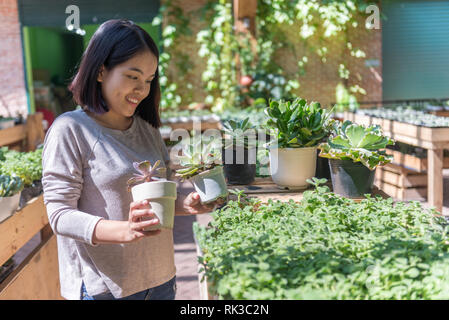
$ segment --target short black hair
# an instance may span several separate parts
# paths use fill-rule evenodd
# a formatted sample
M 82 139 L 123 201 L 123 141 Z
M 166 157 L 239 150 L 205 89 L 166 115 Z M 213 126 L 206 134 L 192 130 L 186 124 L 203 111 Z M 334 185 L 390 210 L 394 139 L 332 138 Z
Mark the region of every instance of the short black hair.
M 159 52 L 156 44 L 149 34 L 143 29 L 131 21 L 122 19 L 114 19 L 107 21 L 100 25 L 92 37 L 81 59 L 80 66 L 68 89 L 72 92 L 74 101 L 81 106 L 84 110 L 88 110 L 94 113 L 100 114 L 110 111 L 101 93 L 101 85 L 97 80 L 100 69 L 103 64 L 106 69 L 111 69 L 115 66 L 128 60 L 137 54 L 147 49 L 154 54 L 159 64 Z M 136 110 L 136 114 L 148 122 L 156 128 L 161 126 L 159 111 L 160 98 L 161 94 L 159 80 L 158 68 L 157 67 L 154 78 L 151 83 L 150 93 L 146 98 L 142 100 Z

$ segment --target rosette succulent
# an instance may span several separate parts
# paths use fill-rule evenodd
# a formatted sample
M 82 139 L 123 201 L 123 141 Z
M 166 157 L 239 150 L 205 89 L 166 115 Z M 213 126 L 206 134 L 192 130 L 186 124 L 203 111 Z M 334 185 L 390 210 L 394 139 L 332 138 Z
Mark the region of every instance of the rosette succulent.
M 243 146 L 248 149 L 257 146 L 256 137 L 257 133 L 255 128 L 249 121 L 248 117 L 242 120 L 236 121 L 231 119 L 223 122 L 223 127 L 222 132 L 230 137 L 224 139 L 224 144 L 225 148 L 232 146 Z
M 180 164 L 183 168 L 176 170 L 176 176 L 181 178 L 181 180 L 186 180 L 200 173 L 211 169 L 221 164 L 221 150 L 215 145 L 214 140 L 205 141 L 207 140 L 193 137 L 187 144 L 185 144 L 182 151 L 183 155 L 178 157 Z
M 328 142 L 322 143 L 317 147 L 321 150 L 319 156 L 331 159 L 350 160 L 354 162 L 360 162 L 372 171 L 379 165 L 384 165 L 388 163 L 392 160 L 392 156 L 388 155 L 379 149 L 385 149 L 387 145 L 393 145 L 394 141 L 388 137 L 384 136 L 379 125 L 371 126 L 367 128 L 361 125 L 355 124 L 348 120 L 336 128 L 335 136 L 329 138 Z
M 166 178 L 159 177 L 156 175 L 162 175 L 166 173 L 166 167 L 159 167 L 160 159 L 156 161 L 152 167 L 151 162 L 147 160 L 139 163 L 137 162 L 133 162 L 133 165 L 136 170 L 139 171 L 139 174 L 134 174 L 134 176 L 127 181 L 128 187 L 128 191 L 130 191 L 132 187 L 141 183 L 155 181 L 160 180 Z

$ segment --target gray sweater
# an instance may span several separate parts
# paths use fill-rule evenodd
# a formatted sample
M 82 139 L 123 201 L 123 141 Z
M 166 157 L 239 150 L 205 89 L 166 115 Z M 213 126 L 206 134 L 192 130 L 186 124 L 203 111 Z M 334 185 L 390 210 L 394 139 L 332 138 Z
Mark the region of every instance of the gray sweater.
M 171 279 L 176 273 L 174 261 L 173 235 L 171 230 L 163 229 L 159 235 L 145 238 L 131 244 L 105 244 L 93 245 L 92 238 L 94 229 L 99 219 L 128 220 L 129 206 L 132 201 L 132 195 L 127 192 L 127 180 L 136 172 L 131 163 L 149 159 L 152 164 L 160 158 L 162 165 L 168 164 L 169 155 L 158 130 L 138 116 L 134 116 L 132 126 L 126 131 L 110 129 L 100 125 L 82 110 L 63 113 L 53 123 L 46 135 L 43 152 L 43 177 L 44 199 L 51 227 L 57 236 L 61 295 L 67 299 L 80 299 L 80 288 L 83 280 L 89 296 L 109 291 L 117 298 L 126 296 L 161 284 Z

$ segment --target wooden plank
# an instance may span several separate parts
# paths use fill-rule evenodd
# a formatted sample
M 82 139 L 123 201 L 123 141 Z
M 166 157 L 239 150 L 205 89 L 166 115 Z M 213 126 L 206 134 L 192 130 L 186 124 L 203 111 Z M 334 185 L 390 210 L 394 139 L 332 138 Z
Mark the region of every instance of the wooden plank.
M 430 205 L 435 207 L 438 212 L 442 213 L 443 201 L 443 176 L 442 172 L 443 166 L 443 150 L 439 149 L 435 150 L 431 148 L 428 152 L 428 201 Z
M 398 200 L 426 200 L 427 187 L 407 188 L 401 188 L 391 184 L 384 182 L 385 181 L 376 180 L 375 185 L 389 196 Z
M 37 112 L 38 113 L 28 115 L 26 125 L 27 151 L 34 151 L 39 144 L 43 143 L 45 137 L 45 133 L 43 129 L 42 123 L 43 119 L 43 113 Z
M 0 286 L 0 300 L 61 300 L 60 292 L 59 269 L 57 255 L 57 247 L 56 236 L 53 236 L 46 241 L 43 241 L 8 278 L 4 280 Z
M 423 186 L 427 186 L 427 174 L 422 174 L 406 175 L 385 170 L 378 168 L 376 171 L 376 179 L 383 181 L 401 188 L 419 187 Z
M 13 127 L 1 130 L 0 131 L 0 146 L 4 146 L 19 142 L 24 139 L 26 138 L 26 125 L 22 124 L 21 125 L 17 125 Z
M 43 195 L 42 195 L 31 200 L 22 210 L 18 211 L 13 215 L 1 223 L 0 224 L 0 266 L 11 257 L 37 233 L 48 224 L 48 219 L 45 206 L 43 202 Z

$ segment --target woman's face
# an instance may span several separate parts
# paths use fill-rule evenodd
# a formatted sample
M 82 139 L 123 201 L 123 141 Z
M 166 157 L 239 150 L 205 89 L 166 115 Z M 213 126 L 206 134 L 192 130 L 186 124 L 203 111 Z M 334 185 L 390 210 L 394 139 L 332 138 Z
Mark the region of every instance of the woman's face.
M 100 70 L 97 81 L 101 82 L 102 95 L 105 100 L 110 112 L 117 116 L 132 117 L 141 101 L 149 95 L 150 91 L 151 82 L 154 78 L 157 68 L 157 59 L 148 49 L 137 54 L 127 61 L 116 66 L 109 70 L 103 67 Z

